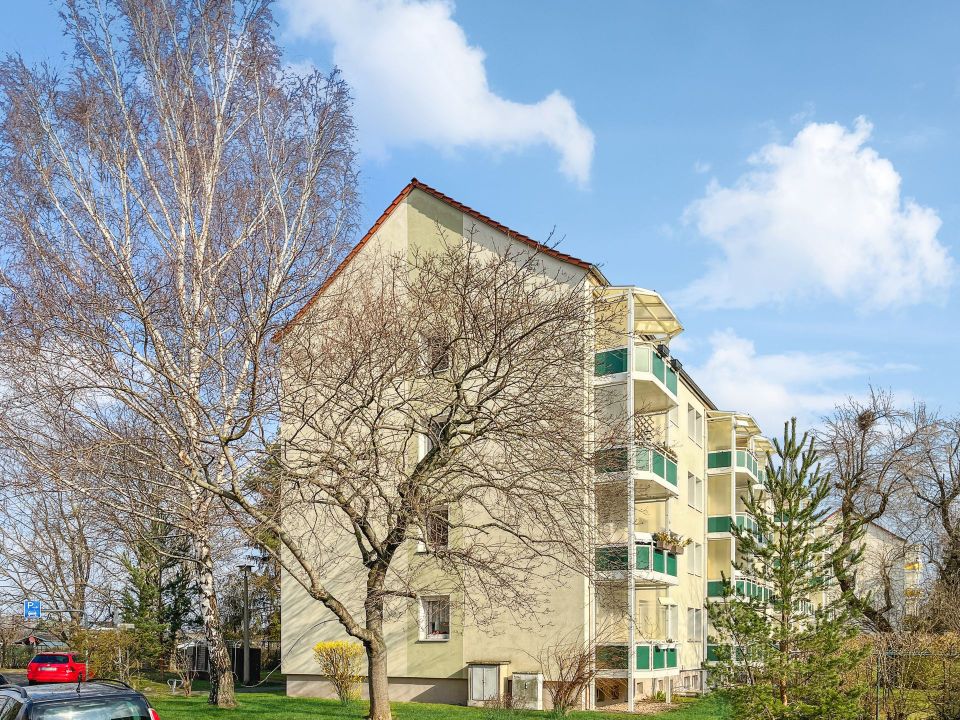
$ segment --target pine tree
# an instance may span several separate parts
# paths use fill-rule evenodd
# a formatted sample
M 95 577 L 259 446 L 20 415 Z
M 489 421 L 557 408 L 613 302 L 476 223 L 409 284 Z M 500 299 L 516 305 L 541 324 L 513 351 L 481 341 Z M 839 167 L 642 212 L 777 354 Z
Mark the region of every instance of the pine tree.
M 753 577 L 770 591 L 746 597 L 729 585 L 722 600 L 707 604 L 713 631 L 711 642 L 718 643 L 716 667 L 712 675 L 715 684 L 731 688 L 740 717 L 799 720 L 827 718 L 839 720 L 858 717 L 863 687 L 849 684 L 844 675 L 863 659 L 863 653 L 849 642 L 856 633 L 856 619 L 846 598 L 836 587 L 831 568 L 836 560 L 854 568 L 861 558 L 848 547 L 839 542 L 838 531 L 824 524 L 830 474 L 822 474 L 812 439 L 806 432 L 798 442 L 795 419 L 785 425 L 783 441 L 774 441 L 775 455 L 768 464 L 762 493 L 751 492 L 742 498 L 747 512 L 756 520 L 756 529 L 733 527 L 741 559 L 736 569 Z
M 121 561 L 127 573 L 126 583 L 121 597 L 121 615 L 124 622 L 133 624 L 140 657 L 149 664 L 160 668 L 171 655 L 177 635 L 187 622 L 191 613 L 194 590 L 190 577 L 181 560 L 184 554 L 183 540 L 177 537 L 170 526 L 160 522 L 150 522 L 147 532 L 133 543 L 131 552 L 126 553 Z

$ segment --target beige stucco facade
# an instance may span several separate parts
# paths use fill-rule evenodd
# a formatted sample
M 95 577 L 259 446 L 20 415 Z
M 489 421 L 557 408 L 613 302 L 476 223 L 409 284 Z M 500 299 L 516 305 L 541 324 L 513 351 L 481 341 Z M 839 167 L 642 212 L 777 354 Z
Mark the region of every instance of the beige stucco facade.
M 454 587 L 450 592 L 450 636 L 440 641 L 423 638 L 422 606 L 410 599 L 400 603 L 386 626 L 392 699 L 465 704 L 472 700 L 470 665 L 484 665 L 499 694 L 508 691 L 514 673 L 536 674 L 536 656 L 561 634 L 575 632 L 596 646 L 600 678 L 584 702 L 591 706 L 630 701 L 662 691 L 702 689 L 708 631 L 705 602 L 722 578 L 737 580 L 733 568 L 738 549 L 728 526 L 744 514 L 740 497 L 748 486 L 758 485 L 769 444 L 749 414 L 720 411 L 671 356 L 668 344 L 683 328 L 663 298 L 648 289 L 611 287 L 595 268 L 554 253 L 538 253 L 545 274 L 578 284 L 585 278 L 617 319 L 618 327 L 595 339 L 595 367 L 585 368 L 590 392 L 585 400 L 609 416 L 611 426 L 626 415 L 637 429 L 610 451 L 609 463 L 597 468 L 594 479 L 597 535 L 584 541 L 593 544 L 597 569 L 590 577 L 566 572 L 539 613 L 519 621 L 507 610 L 481 622 L 464 612 Z M 379 262 L 390 253 L 428 252 L 444 239 L 469 237 L 491 252 L 531 248 L 501 225 L 414 181 L 391 206 L 351 258 L 349 262 Z M 319 641 L 346 637 L 331 612 L 309 597 L 295 578 L 284 572 L 281 580 L 283 668 L 291 695 L 330 696 L 333 689 L 318 672 L 310 649 Z M 325 579 L 336 592 L 345 592 L 356 579 L 343 565 L 332 566 Z M 315 518 L 283 518 L 292 527 L 315 526 Z M 680 537 L 679 548 L 653 536 L 666 531 Z M 344 538 L 343 557 L 357 552 L 350 538 Z M 408 561 L 417 550 L 413 542 L 406 550 Z

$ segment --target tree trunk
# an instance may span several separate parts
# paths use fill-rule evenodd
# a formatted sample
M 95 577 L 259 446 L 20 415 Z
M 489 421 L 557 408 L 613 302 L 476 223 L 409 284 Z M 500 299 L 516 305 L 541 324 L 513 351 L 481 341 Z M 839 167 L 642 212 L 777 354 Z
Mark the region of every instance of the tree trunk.
M 364 643 L 368 661 L 368 690 L 370 705 L 369 720 L 391 720 L 387 662 L 387 651 L 383 633 L 383 598 L 377 591 L 370 592 L 368 588 L 368 595 L 365 602 L 366 628 L 374 634 L 373 640 Z
M 387 667 L 387 652 L 381 641 L 375 645 L 371 643 L 366 643 L 366 649 L 368 661 L 368 688 L 370 703 L 370 709 L 369 716 L 370 720 L 391 720 L 391 716 Z
M 197 539 L 198 559 L 198 582 L 200 597 L 201 613 L 208 649 L 210 692 L 208 702 L 222 708 L 236 708 L 234 686 L 234 679 L 228 650 L 223 637 L 215 588 L 212 559 L 209 545 L 205 539 Z

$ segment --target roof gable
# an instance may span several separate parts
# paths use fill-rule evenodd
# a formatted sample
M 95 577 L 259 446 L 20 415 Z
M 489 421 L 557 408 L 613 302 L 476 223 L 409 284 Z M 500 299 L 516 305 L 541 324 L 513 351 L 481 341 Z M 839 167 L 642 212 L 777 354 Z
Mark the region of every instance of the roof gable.
M 510 239 L 518 241 L 552 257 L 580 268 L 594 275 L 597 279 L 606 284 L 606 280 L 595 266 L 588 262 L 557 250 L 515 231 L 413 177 L 358 242 L 347 254 L 323 284 L 280 330 L 273 335 L 273 341 L 279 342 L 289 329 L 303 318 L 321 295 L 373 237 L 401 203 L 415 190 L 419 190 L 443 202 L 466 215 L 502 233 Z

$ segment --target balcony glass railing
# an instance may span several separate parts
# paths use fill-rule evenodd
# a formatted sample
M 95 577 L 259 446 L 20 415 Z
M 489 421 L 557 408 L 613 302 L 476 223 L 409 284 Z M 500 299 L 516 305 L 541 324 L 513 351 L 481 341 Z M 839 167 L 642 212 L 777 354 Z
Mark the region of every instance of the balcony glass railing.
M 733 596 L 744 599 L 756 599 L 765 602 L 771 597 L 769 589 L 752 578 L 738 575 L 733 582 L 721 580 L 710 580 L 707 584 L 707 594 L 709 598 L 723 598 L 725 585 L 731 585 L 733 589 Z
M 671 644 L 644 643 L 636 645 L 635 649 L 636 669 L 646 671 L 674 669 L 678 667 L 678 654 L 676 646 Z M 596 663 L 598 670 L 628 670 L 629 654 L 628 644 L 615 644 L 613 645 L 598 645 L 596 649 Z
M 629 653 L 627 645 L 598 645 L 596 649 L 596 665 L 598 669 L 605 670 L 627 670 L 629 662 Z
M 634 469 L 640 472 L 652 473 L 675 487 L 677 486 L 677 463 L 660 451 L 647 448 L 636 448 L 634 456 Z M 628 451 L 626 447 L 603 449 L 594 455 L 594 466 L 597 473 L 625 472 L 627 468 Z
M 752 474 L 758 481 L 762 481 L 763 475 L 762 476 L 763 469 L 752 453 L 744 450 L 725 450 L 721 451 L 708 452 L 708 469 L 729 469 L 733 467 L 732 462 L 736 460 L 736 470 L 745 470 Z
M 668 389 L 675 396 L 678 388 L 678 379 L 677 374 L 666 360 L 657 353 L 655 349 L 646 345 L 638 345 L 635 350 L 634 357 L 634 372 L 650 374 Z M 595 354 L 595 376 L 600 377 L 627 372 L 628 366 L 628 355 L 627 348 L 623 347 L 599 352 Z
M 736 654 L 734 658 L 730 656 L 734 650 L 732 646 L 728 644 L 707 644 L 706 658 L 707 662 L 716 662 L 729 660 L 733 659 L 736 662 L 742 662 L 747 658 L 753 656 L 759 656 L 761 653 L 752 652 L 746 652 L 744 647 L 738 646 L 735 650 Z
M 636 648 L 636 670 L 656 670 L 677 668 L 678 658 L 677 648 L 673 645 L 651 644 L 640 644 Z
M 678 561 L 675 553 L 659 549 L 650 544 L 638 543 L 635 547 L 635 566 L 637 570 L 649 570 L 674 577 L 678 576 Z M 595 552 L 595 566 L 597 571 L 624 571 L 628 569 L 627 545 L 599 547 Z
M 735 517 L 727 515 L 708 516 L 707 527 L 708 533 L 732 533 L 734 523 L 742 531 L 746 531 L 752 533 L 758 542 L 762 543 L 764 541 L 762 536 L 760 535 L 757 522 L 753 516 L 747 513 L 737 513 Z

